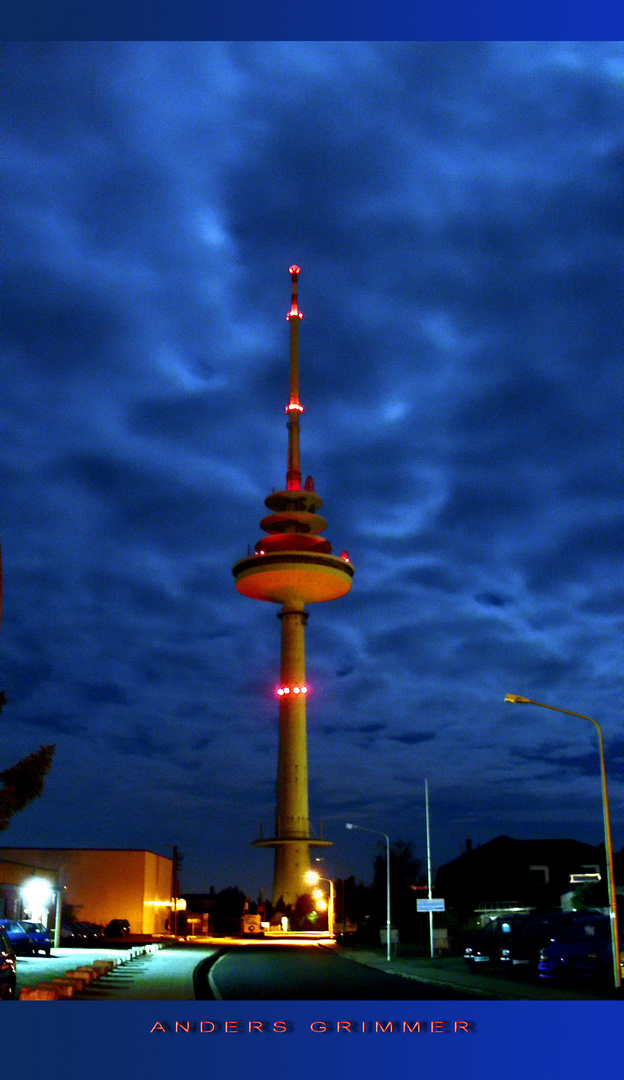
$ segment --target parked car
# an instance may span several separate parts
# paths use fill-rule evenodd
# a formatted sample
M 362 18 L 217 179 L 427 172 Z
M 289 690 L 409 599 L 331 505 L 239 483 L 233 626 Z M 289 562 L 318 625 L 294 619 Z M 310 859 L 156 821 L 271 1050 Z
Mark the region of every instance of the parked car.
M 101 926 L 88 922 L 80 921 L 75 924 L 79 934 L 82 938 L 85 944 L 90 945 L 97 943 L 103 938 L 104 932 Z
M 484 925 L 474 936 L 467 945 L 464 952 L 464 958 L 468 967 L 473 970 L 477 967 L 497 965 L 501 965 L 501 951 L 509 946 L 512 936 L 517 933 L 526 915 L 497 916 Z
M 581 977 L 607 977 L 612 971 L 611 925 L 609 917 L 604 915 L 593 915 L 582 918 L 576 917 L 561 934 L 541 950 L 538 969 L 540 979 L 573 979 Z
M 11 943 L 3 928 L 0 925 L 0 999 L 5 1000 L 15 999 L 16 993 L 16 985 L 17 981 L 16 970 L 16 956 Z
M 42 923 L 23 920 L 20 920 L 20 924 L 26 932 L 31 942 L 33 953 L 43 952 L 46 956 L 50 956 L 52 941 L 52 935 Z
M 18 921 L 3 919 L 0 922 L 0 926 L 4 931 L 15 953 L 19 955 L 32 955 L 33 951 L 32 944 L 26 931 Z
M 130 932 L 130 925 L 128 919 L 112 919 L 105 928 L 105 937 L 126 937 Z
M 71 921 L 62 921 L 61 926 L 60 941 L 62 946 L 66 947 L 81 946 L 85 944 L 84 936 L 80 928 L 78 923 Z
M 537 970 L 541 950 L 553 940 L 565 933 L 567 929 L 578 917 L 576 912 L 555 911 L 542 913 L 533 912 L 523 916 L 507 941 L 501 947 L 501 966 L 512 968 L 521 966 Z

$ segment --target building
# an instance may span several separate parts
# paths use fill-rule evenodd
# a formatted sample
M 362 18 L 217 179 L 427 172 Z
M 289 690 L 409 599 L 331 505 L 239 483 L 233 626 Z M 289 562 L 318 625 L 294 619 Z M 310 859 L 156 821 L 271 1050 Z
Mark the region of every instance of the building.
M 309 848 L 327 846 L 329 842 L 311 834 L 308 807 L 306 708 L 308 693 L 305 670 L 305 626 L 308 616 L 305 605 L 337 599 L 349 592 L 354 570 L 345 551 L 338 557 L 333 555 L 330 543 L 320 535 L 328 523 L 317 513 L 323 504 L 310 477 L 302 484 L 299 445 L 299 423 L 303 408 L 299 395 L 299 326 L 303 316 L 298 307 L 298 266 L 289 268 L 292 286 L 290 309 L 286 317 L 290 328 L 290 392 L 287 407 L 288 451 L 285 489 L 274 492 L 265 499 L 265 506 L 272 512 L 261 521 L 261 527 L 268 535 L 256 543 L 254 552 L 233 566 L 236 589 L 246 597 L 280 604 L 278 616 L 281 621 L 281 658 L 280 681 L 276 691 L 279 702 L 279 733 L 276 818 L 274 836 L 257 840 L 255 845 L 274 848 L 273 904 L 294 905 L 306 891 L 305 876 L 310 867 Z
M 18 848 L 4 847 L 0 849 L 0 912 L 7 917 L 18 917 L 22 914 L 21 886 L 32 876 L 47 878 L 53 889 L 60 888 L 63 908 L 70 909 L 74 919 L 105 926 L 114 918 L 128 919 L 132 934 L 155 935 L 164 933 L 171 909 L 172 897 L 173 860 L 145 850 L 116 849 Z
M 470 914 L 544 907 L 559 907 L 563 896 L 570 891 L 573 877 L 593 879 L 598 874 L 604 883 L 606 869 L 604 849 L 570 839 L 552 840 L 519 840 L 506 836 L 501 836 L 474 848 L 468 839 L 463 855 L 441 867 L 436 876 L 436 894 L 445 899 L 446 906 L 466 916 Z

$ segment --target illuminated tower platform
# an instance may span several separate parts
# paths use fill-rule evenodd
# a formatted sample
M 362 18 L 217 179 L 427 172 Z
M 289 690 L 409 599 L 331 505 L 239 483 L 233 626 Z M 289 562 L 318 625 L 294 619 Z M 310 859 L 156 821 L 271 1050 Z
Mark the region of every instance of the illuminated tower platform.
M 279 737 L 275 836 L 255 841 L 256 846 L 274 847 L 273 904 L 281 898 L 291 905 L 306 891 L 304 875 L 310 867 L 309 848 L 329 846 L 331 842 L 311 836 L 308 812 L 308 787 L 306 709 L 308 691 L 305 674 L 305 624 L 307 620 L 306 604 L 336 599 L 349 591 L 354 571 L 345 553 L 339 557 L 333 555 L 330 543 L 319 534 L 327 525 L 318 513 L 322 503 L 309 476 L 302 488 L 299 448 L 299 422 L 303 409 L 299 396 L 299 324 L 304 315 L 299 311 L 297 290 L 299 267 L 293 265 L 290 269 L 292 284 L 291 308 L 286 317 L 290 327 L 290 397 L 286 407 L 288 436 L 288 460 L 285 490 L 275 492 L 267 497 L 265 504 L 271 513 L 261 521 L 261 527 L 268 535 L 255 544 L 255 554 L 236 562 L 233 569 L 237 591 L 248 597 L 281 604 L 281 660 L 279 696 Z

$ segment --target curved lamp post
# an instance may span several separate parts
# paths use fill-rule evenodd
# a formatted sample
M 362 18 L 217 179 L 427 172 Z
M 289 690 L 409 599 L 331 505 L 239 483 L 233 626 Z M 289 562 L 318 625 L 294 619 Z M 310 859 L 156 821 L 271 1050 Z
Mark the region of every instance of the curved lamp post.
M 346 829 L 357 829 L 361 831 L 366 831 L 374 834 L 384 836 L 386 843 L 386 939 L 387 946 L 386 955 L 387 962 L 391 962 L 391 938 L 390 934 L 391 920 L 390 887 L 390 845 L 389 836 L 382 831 L 373 829 L 350 823 L 346 823 Z
M 322 877 L 314 870 L 311 870 L 306 873 L 305 878 L 306 882 L 313 885 L 321 882 L 326 882 L 329 886 L 328 930 L 330 937 L 334 938 L 334 884 L 331 879 Z
M 590 721 L 598 731 L 601 772 L 605 849 L 607 860 L 607 871 L 613 963 L 614 981 L 616 989 L 621 988 L 621 979 L 619 949 L 619 935 L 617 917 L 617 906 L 614 875 L 612 842 L 607 787 L 602 731 L 600 725 L 592 718 L 579 713 L 538 702 L 528 698 L 512 694 L 506 694 L 505 701 L 509 703 L 534 705 Z

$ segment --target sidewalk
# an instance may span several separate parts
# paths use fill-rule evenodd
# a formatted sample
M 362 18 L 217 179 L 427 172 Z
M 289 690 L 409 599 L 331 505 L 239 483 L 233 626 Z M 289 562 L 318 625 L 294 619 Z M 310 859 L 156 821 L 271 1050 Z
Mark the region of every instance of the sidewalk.
M 535 979 L 523 979 L 505 978 L 494 973 L 469 973 L 461 958 L 453 957 L 432 958 L 416 956 L 393 956 L 389 963 L 386 958 L 385 950 L 344 948 L 337 947 L 337 954 L 345 959 L 420 982 L 431 983 L 464 992 L 474 993 L 486 1000 L 576 1000 L 601 999 L 605 996 L 588 986 L 583 992 L 565 988 L 551 986 Z

